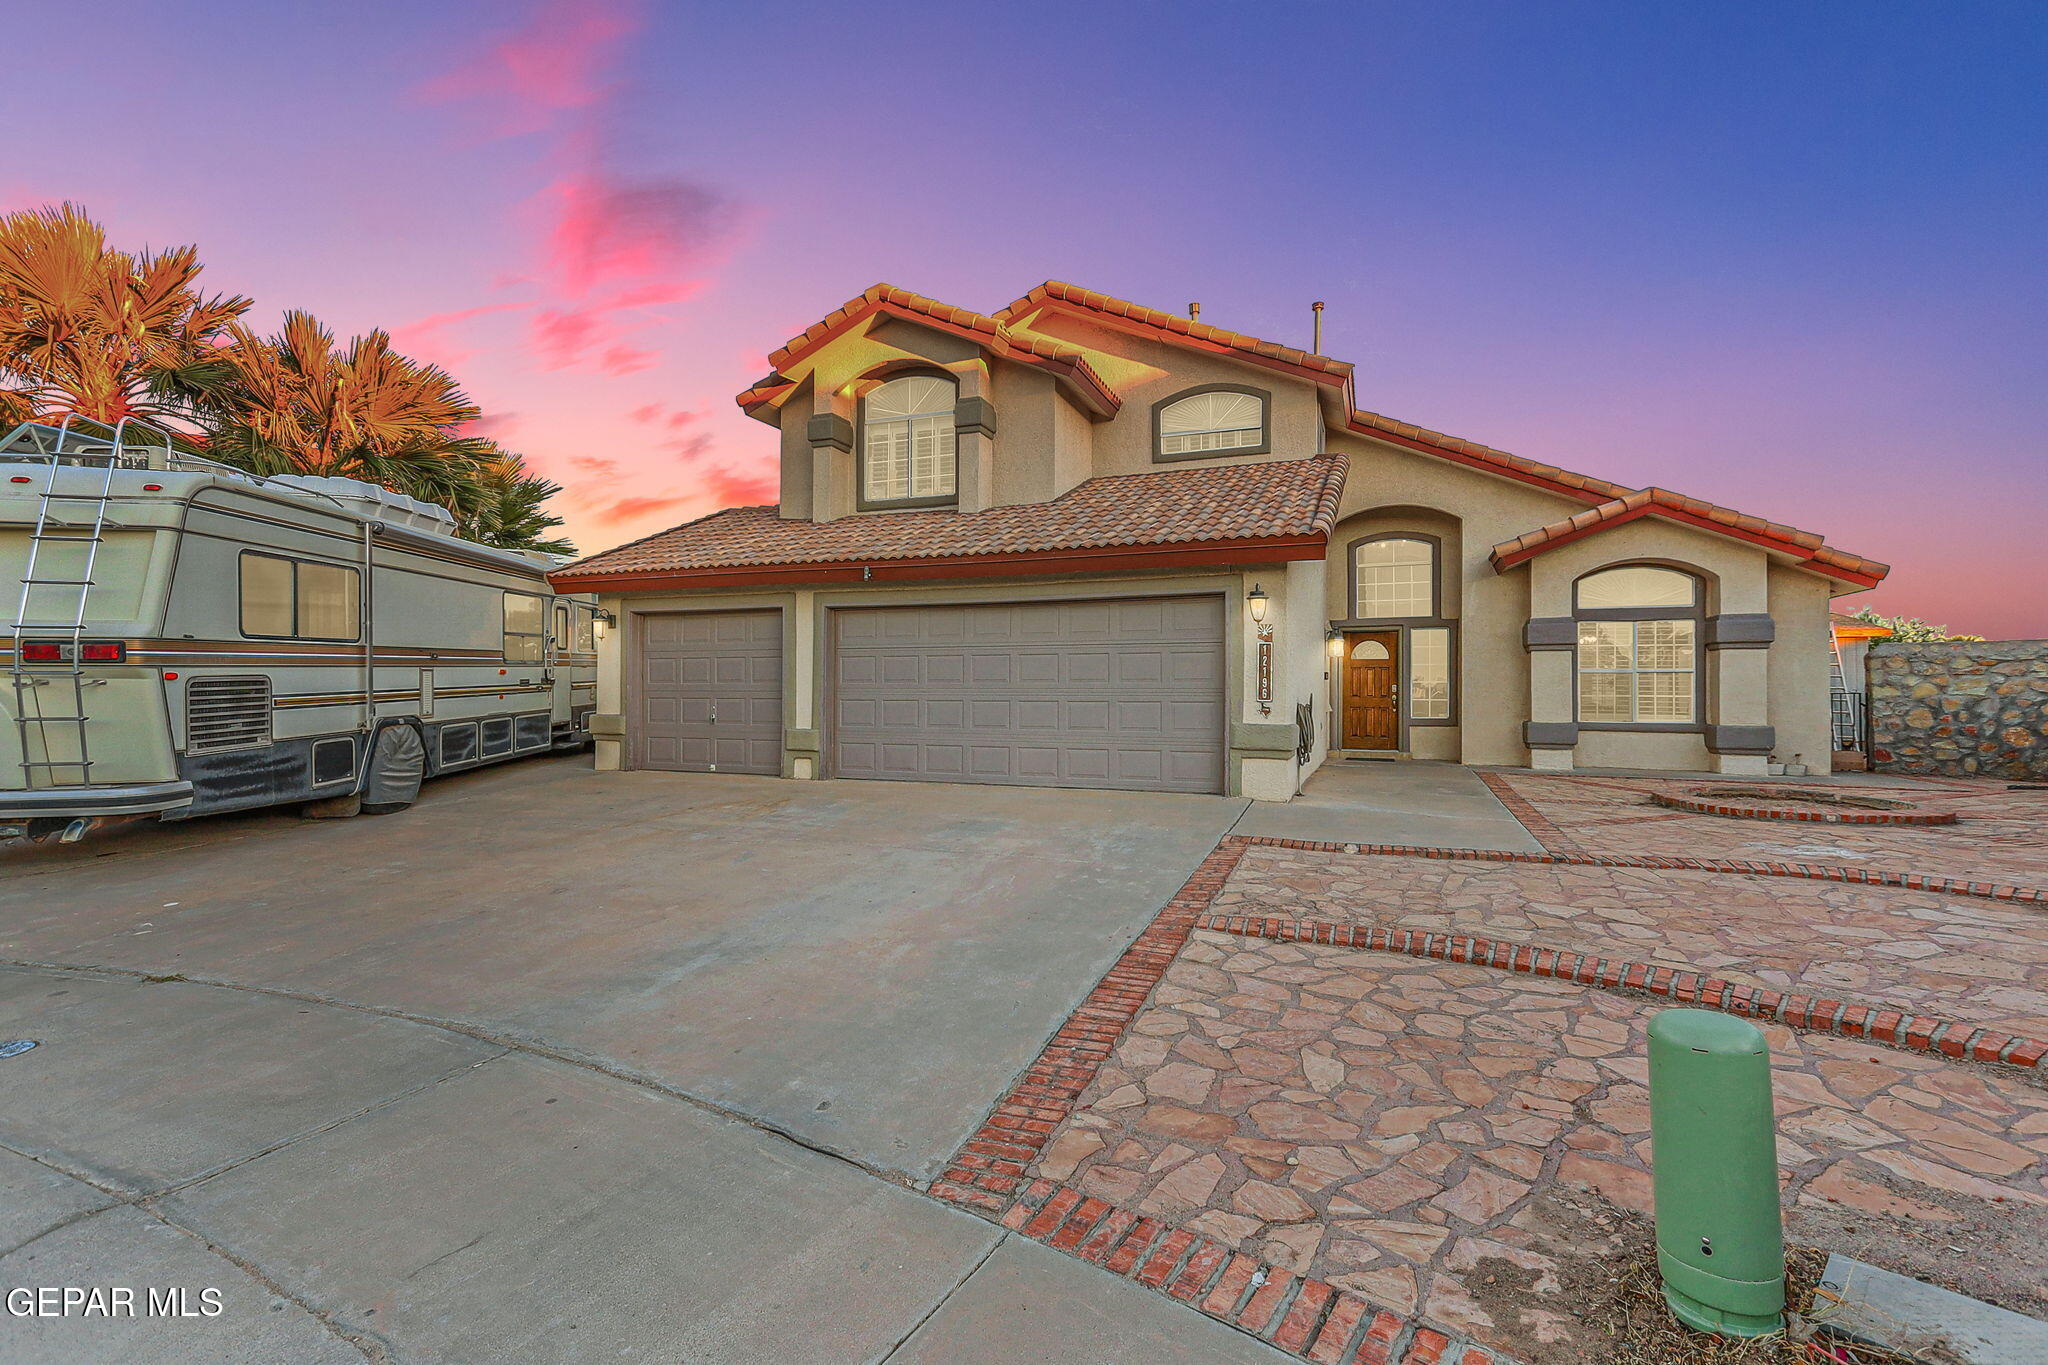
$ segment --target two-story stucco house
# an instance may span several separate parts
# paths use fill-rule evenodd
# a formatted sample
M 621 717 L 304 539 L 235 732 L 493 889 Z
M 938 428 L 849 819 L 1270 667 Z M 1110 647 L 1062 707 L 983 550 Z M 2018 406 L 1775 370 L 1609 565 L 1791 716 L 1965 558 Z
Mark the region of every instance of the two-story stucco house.
M 1830 597 L 1875 585 L 1887 567 L 1826 546 L 1819 536 L 1655 488 L 1632 490 L 1359 410 L 1349 364 L 1053 282 L 986 316 L 878 284 L 772 354 L 773 372 L 738 397 L 743 410 L 780 433 L 780 502 L 728 509 L 580 561 L 555 575 L 562 590 L 597 591 L 616 622 L 601 645 L 599 767 L 1232 793 L 1283 801 L 1328 757 L 1416 757 L 1480 764 L 1764 773 L 1769 762 L 1827 768 Z

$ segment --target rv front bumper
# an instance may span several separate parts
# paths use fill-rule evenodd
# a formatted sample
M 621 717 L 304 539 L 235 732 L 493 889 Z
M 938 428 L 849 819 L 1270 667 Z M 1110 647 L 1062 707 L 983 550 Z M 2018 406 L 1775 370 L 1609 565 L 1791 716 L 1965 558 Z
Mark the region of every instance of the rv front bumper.
M 0 822 L 37 818 L 70 818 L 148 814 L 185 807 L 193 801 L 193 787 L 190 781 L 179 780 L 144 784 L 107 785 L 0 791 Z

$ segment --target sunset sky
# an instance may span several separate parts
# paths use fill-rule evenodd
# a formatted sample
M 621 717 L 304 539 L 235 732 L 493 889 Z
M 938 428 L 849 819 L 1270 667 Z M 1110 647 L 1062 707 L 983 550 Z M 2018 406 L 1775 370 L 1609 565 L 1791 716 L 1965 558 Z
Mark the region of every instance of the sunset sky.
M 2048 93 L 2048 6 L 2040 3 L 1475 3 L 885 4 L 483 3 L 80 0 L 12 8 L 0 109 L 0 211 L 68 199 L 88 207 L 122 246 L 200 245 L 210 288 L 253 295 L 265 328 L 287 307 L 311 310 L 344 334 L 386 326 L 404 349 L 452 368 L 489 413 L 489 431 L 569 489 L 556 507 L 590 551 L 738 502 L 772 500 L 774 435 L 732 405 L 775 346 L 878 279 L 987 312 L 1049 277 L 1067 280 L 1284 343 L 1307 345 L 1311 300 L 1327 299 L 1325 351 L 1355 363 L 1361 406 L 1587 473 L 1662 485 L 1825 534 L 1833 544 L 1896 566 L 1879 591 L 1845 599 L 1995 637 L 2048 635 Z

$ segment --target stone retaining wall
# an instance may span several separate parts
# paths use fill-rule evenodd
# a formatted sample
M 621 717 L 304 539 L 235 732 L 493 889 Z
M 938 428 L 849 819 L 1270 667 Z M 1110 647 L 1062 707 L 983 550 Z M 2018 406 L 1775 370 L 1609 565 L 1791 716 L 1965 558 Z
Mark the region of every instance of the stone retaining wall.
M 1886 772 L 2028 779 L 2048 778 L 2048 639 L 2008 641 L 1911 643 L 1879 642 L 1868 653 L 1868 699 L 1873 769 Z

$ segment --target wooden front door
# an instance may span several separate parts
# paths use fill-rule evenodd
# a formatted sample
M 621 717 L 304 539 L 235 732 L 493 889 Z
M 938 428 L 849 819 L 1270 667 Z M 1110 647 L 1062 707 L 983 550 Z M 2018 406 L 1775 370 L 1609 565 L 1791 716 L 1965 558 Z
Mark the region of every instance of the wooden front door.
M 1398 631 L 1348 634 L 1345 638 L 1345 655 L 1342 673 L 1342 748 L 1363 750 L 1393 750 L 1399 748 L 1400 716 L 1398 697 Z

